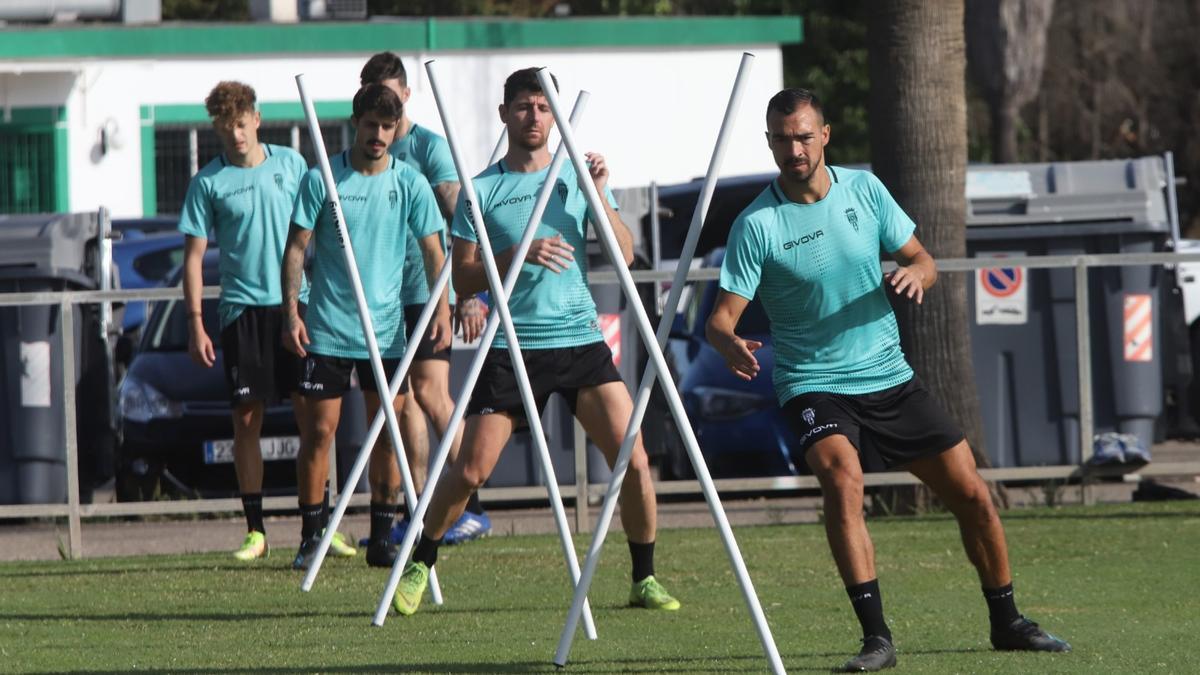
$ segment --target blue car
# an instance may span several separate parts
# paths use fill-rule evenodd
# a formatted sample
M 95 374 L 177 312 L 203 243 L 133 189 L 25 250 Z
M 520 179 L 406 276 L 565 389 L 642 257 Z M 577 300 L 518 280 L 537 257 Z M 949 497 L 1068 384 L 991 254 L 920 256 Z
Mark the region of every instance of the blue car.
M 793 475 L 810 472 L 799 457 L 793 458 L 791 451 L 797 440 L 785 423 L 779 410 L 771 376 L 774 358 L 767 317 L 757 299 L 749 304 L 738 325 L 738 335 L 764 343 L 756 354 L 762 369 L 759 376 L 748 382 L 735 377 L 725 365 L 724 358 L 706 341 L 705 323 L 715 303 L 719 289 L 717 281 L 690 283 L 690 297 L 680 309 L 666 355 L 710 473 L 717 478 Z M 647 447 L 660 451 L 660 474 L 667 479 L 687 479 L 695 476 L 664 399 L 656 393 L 643 426 Z M 725 249 L 717 248 L 704 258 L 704 267 L 720 267 Z
M 157 217 L 146 219 L 113 220 L 113 230 L 120 233 L 120 238 L 113 244 L 113 264 L 119 272 L 121 289 L 141 289 L 165 286 L 171 274 L 182 262 L 184 250 L 184 236 L 176 230 L 177 217 Z M 122 333 L 135 334 L 147 319 L 147 302 L 126 303 L 122 323 Z

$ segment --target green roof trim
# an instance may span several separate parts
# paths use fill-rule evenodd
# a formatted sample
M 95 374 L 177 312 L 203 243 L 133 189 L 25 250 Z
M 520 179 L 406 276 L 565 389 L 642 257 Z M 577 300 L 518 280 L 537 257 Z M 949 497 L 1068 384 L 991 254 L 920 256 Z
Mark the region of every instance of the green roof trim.
M 210 119 L 203 104 L 160 104 L 141 107 L 143 124 L 185 124 L 208 123 Z M 259 104 L 262 121 L 304 121 L 305 115 L 301 102 L 263 102 Z M 313 105 L 319 119 L 348 119 L 352 113 L 352 101 L 315 101 Z
M 304 53 L 359 53 L 382 50 L 409 51 L 436 51 L 492 49 L 549 49 L 611 47 L 667 47 L 772 44 L 792 44 L 802 42 L 802 19 L 798 16 L 744 16 L 740 17 L 643 17 L 509 20 L 425 19 L 354 23 L 310 22 L 295 24 L 169 24 L 153 26 L 93 25 L 63 28 L 23 26 L 0 30 L 0 58 L 9 59 L 165 57 L 169 56 Z

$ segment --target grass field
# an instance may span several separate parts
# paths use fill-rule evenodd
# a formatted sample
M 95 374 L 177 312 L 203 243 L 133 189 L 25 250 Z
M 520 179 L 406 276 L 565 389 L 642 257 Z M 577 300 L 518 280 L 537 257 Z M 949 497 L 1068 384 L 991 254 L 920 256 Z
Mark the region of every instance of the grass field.
M 357 561 L 330 560 L 311 594 L 298 591 L 300 576 L 288 568 L 290 549 L 248 568 L 216 554 L 0 565 L 0 672 L 88 672 L 164 671 L 176 673 L 438 672 L 459 673 L 554 672 L 551 660 L 570 598 L 556 538 L 500 537 L 444 550 L 439 565 L 447 601 L 440 609 L 427 603 L 414 618 L 390 617 L 383 629 L 369 624 L 385 575 Z M 973 571 L 964 560 L 953 523 L 946 517 L 876 520 L 871 523 L 886 608 L 905 672 L 1200 672 L 1200 657 L 1193 643 L 1200 621 L 1200 502 L 1016 511 L 1005 515 L 1016 576 L 1017 600 L 1023 611 L 1072 643 L 1076 651 L 1066 655 L 993 653 L 987 641 L 986 611 Z M 677 614 L 655 614 L 623 607 L 628 589 L 628 559 L 622 534 L 612 534 L 591 594 L 600 640 L 577 637 L 567 672 L 762 672 L 767 665 L 715 529 L 669 530 L 660 533 L 658 573 L 685 605 Z M 735 532 L 789 672 L 825 672 L 857 649 L 857 625 L 832 567 L 820 525 L 744 527 Z

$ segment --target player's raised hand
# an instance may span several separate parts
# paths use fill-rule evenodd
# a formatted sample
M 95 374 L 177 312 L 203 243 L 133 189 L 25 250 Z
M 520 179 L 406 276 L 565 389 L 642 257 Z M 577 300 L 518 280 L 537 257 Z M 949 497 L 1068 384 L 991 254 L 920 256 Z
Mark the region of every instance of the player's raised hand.
M 903 295 L 919 304 L 922 304 L 924 292 L 924 273 L 914 266 L 903 266 L 885 276 L 885 281 L 897 295 Z
M 601 154 L 593 152 L 584 153 L 588 161 L 589 172 L 598 192 L 599 192 L 602 196 L 609 177 L 609 171 L 605 159 Z
M 734 336 L 721 351 L 725 358 L 727 367 L 739 378 L 748 381 L 753 379 L 761 369 L 754 352 L 763 346 L 762 342 L 742 338 Z
M 550 238 L 534 239 L 526 256 L 526 262 L 542 266 L 556 273 L 562 273 L 574 260 L 573 255 L 574 247 L 565 241 L 560 233 Z

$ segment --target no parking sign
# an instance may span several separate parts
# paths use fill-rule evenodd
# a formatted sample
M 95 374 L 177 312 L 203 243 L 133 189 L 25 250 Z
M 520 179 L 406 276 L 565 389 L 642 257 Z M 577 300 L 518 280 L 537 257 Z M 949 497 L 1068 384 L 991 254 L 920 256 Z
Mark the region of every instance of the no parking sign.
M 1003 324 L 1014 325 L 1028 323 L 1028 300 L 1026 270 L 1018 265 L 980 269 L 975 274 L 976 324 Z M 989 253 L 979 257 L 993 257 L 1000 258 L 1023 255 L 1023 253 Z

